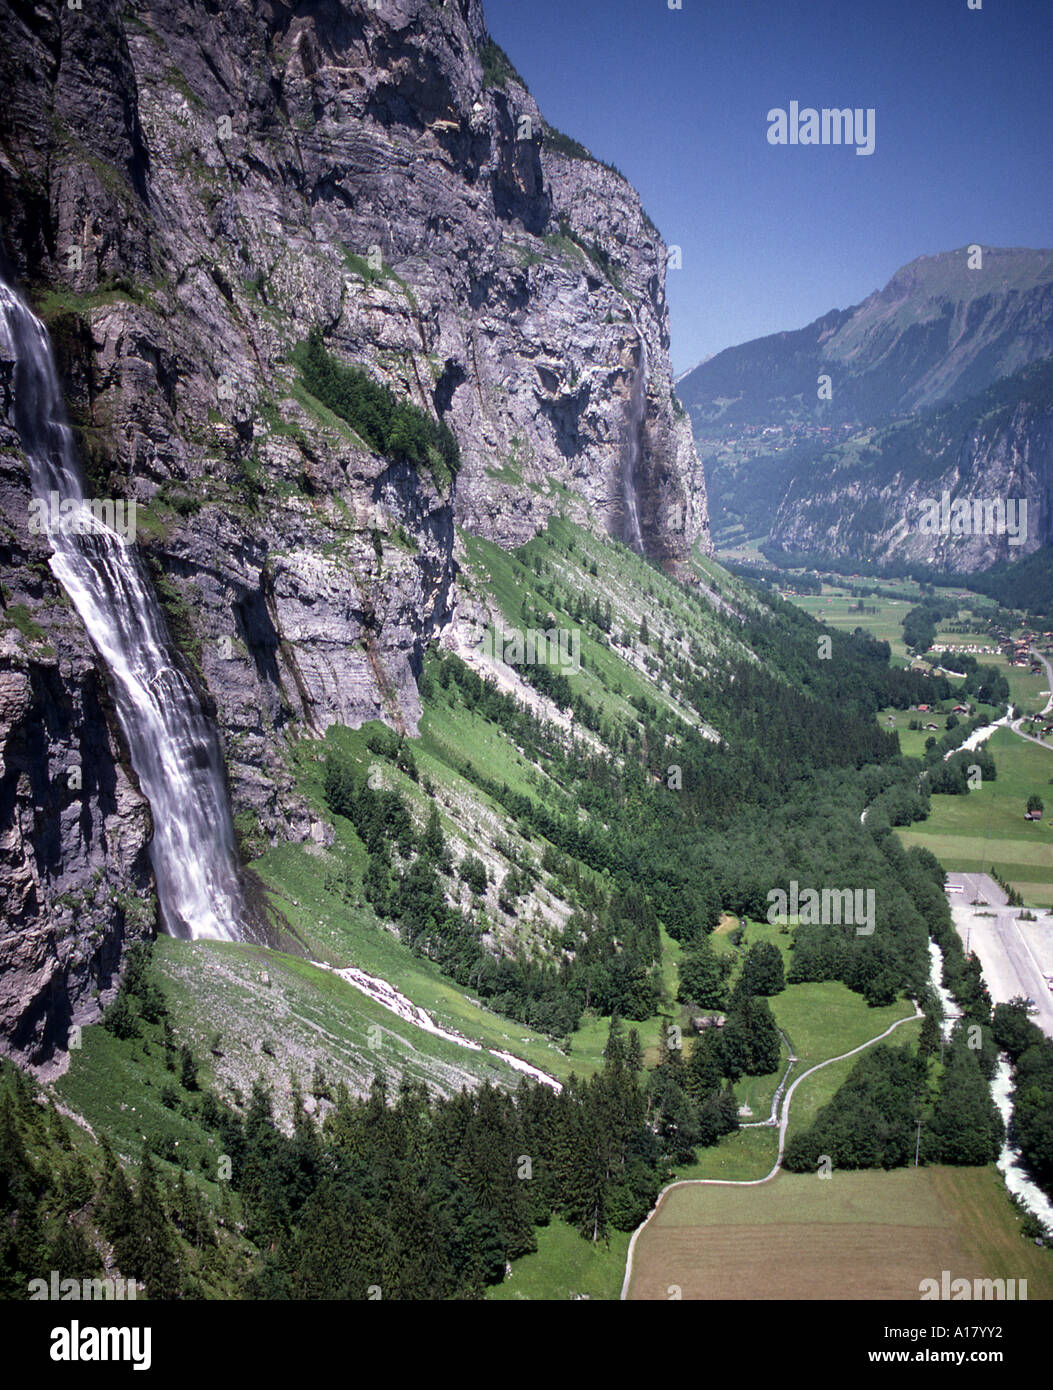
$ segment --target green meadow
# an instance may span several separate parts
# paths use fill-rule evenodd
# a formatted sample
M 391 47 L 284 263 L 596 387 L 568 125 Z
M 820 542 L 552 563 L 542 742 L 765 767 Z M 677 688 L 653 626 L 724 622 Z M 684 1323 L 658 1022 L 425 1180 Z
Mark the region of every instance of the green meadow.
M 928 819 L 898 832 L 905 845 L 922 845 L 930 850 L 949 871 L 978 871 L 994 867 L 1024 895 L 1026 901 L 1040 907 L 1053 905 L 1053 768 L 1053 751 L 1023 740 L 1007 729 L 998 729 L 986 745 L 996 760 L 997 778 L 965 796 L 933 795 Z M 1039 823 L 1024 820 L 1028 796 L 1037 793 L 1045 803 L 1045 815 Z

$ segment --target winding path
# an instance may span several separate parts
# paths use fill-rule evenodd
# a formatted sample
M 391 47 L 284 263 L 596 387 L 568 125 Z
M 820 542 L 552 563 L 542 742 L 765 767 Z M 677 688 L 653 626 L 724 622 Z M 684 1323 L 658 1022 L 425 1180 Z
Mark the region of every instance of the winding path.
M 626 1268 L 620 1295 L 620 1301 L 626 1301 L 632 1274 L 633 1258 L 637 1239 L 659 1210 L 667 1194 L 677 1187 L 692 1185 L 753 1186 L 769 1183 L 780 1171 L 785 1145 L 792 1097 L 799 1084 L 820 1069 L 855 1055 L 873 1046 L 904 1024 L 925 1017 L 918 1005 L 914 1000 L 914 1014 L 896 1021 L 882 1033 L 845 1053 L 825 1060 L 813 1066 L 796 1078 L 785 1095 L 779 1129 L 779 1148 L 774 1166 L 764 1178 L 750 1180 L 700 1179 L 677 1180 L 664 1187 L 654 1207 L 632 1236 L 627 1253 Z
M 1043 654 L 1033 647 L 1030 650 L 1031 655 L 1041 663 L 1045 670 L 1049 686 L 1050 694 L 1045 706 L 1039 713 L 1044 717 L 1049 716 L 1053 708 L 1053 667 Z M 1020 738 L 1048 749 L 1050 745 L 1043 740 L 1023 732 L 1024 715 L 1014 721 L 1010 718 L 1012 706 L 1010 706 L 1003 721 L 1009 729 Z
M 1041 663 L 1046 673 L 1050 694 L 1046 704 L 1040 713 L 1044 715 L 1049 714 L 1053 707 L 1053 666 L 1045 656 L 1035 648 L 1030 648 L 1031 655 Z

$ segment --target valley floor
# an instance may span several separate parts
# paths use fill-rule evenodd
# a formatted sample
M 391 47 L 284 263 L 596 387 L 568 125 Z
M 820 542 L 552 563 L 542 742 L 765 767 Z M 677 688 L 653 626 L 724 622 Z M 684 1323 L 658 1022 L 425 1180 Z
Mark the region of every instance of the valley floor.
M 689 1186 L 671 1190 L 637 1242 L 629 1299 L 814 1300 L 919 1300 L 921 1281 L 949 1270 L 955 1278 L 1027 1280 L 1027 1299 L 1053 1299 L 1053 1263 L 1047 1253 L 1020 1239 L 1018 1219 L 1005 1199 L 1001 1176 L 993 1166 L 981 1168 L 920 1167 L 889 1171 L 833 1172 L 829 1178 L 783 1173 L 761 1189 Z

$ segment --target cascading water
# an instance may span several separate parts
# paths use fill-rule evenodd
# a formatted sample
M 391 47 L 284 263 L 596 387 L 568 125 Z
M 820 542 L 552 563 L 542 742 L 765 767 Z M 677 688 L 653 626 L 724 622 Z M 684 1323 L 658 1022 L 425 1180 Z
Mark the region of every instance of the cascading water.
M 172 664 L 165 622 L 135 547 L 85 509 L 83 487 L 46 331 L 18 295 L 0 280 L 0 351 L 14 362 L 14 423 L 28 460 L 33 497 L 42 503 L 52 549 L 51 567 L 78 612 L 111 677 L 117 712 L 142 789 L 151 804 L 155 826 L 151 854 L 165 929 L 176 937 L 241 939 L 244 907 L 218 740 L 185 676 Z M 77 512 L 76 526 L 60 518 Z
M 627 447 L 623 453 L 621 479 L 625 513 L 625 541 L 639 554 L 644 554 L 644 548 L 637 501 L 637 483 L 642 456 L 642 442 L 646 403 L 648 364 L 645 336 L 639 333 L 640 355 L 630 391 Z
M 1014 1195 L 1053 1232 L 1053 1203 L 1030 1177 L 1022 1165 L 1019 1152 L 1009 1144 L 1008 1133 L 1012 1110 L 1011 1098 L 1012 1084 L 1011 1066 L 1003 1054 L 998 1060 L 996 1072 L 991 1084 L 991 1093 L 1006 1127 L 1006 1137 L 997 1164 L 1003 1176 L 1007 1190 Z M 931 968 L 930 983 L 942 1006 L 941 1036 L 945 1042 L 949 1041 L 956 1021 L 961 1017 L 961 1012 L 954 998 L 942 983 L 943 953 L 940 947 L 930 939 L 929 946 Z

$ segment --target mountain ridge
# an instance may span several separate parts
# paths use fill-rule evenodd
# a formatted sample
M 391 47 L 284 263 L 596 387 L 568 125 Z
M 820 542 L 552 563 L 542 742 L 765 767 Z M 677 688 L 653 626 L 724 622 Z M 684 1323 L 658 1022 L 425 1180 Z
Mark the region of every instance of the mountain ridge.
M 776 550 L 879 563 L 895 560 L 957 571 L 977 570 L 1014 557 L 1002 535 L 974 536 L 962 545 L 909 534 L 909 521 L 930 484 L 957 497 L 1027 497 L 1031 524 L 1025 550 L 1047 543 L 1049 448 L 1044 393 L 1035 404 L 1029 396 L 1038 366 L 1053 356 L 1053 251 L 972 246 L 913 260 L 857 306 L 832 310 L 804 327 L 729 348 L 677 383 L 707 467 L 715 518 L 724 540 L 769 536 Z M 1015 424 L 990 418 L 992 396 L 1001 393 L 1020 407 Z M 874 479 L 885 478 L 879 496 Z

